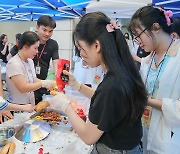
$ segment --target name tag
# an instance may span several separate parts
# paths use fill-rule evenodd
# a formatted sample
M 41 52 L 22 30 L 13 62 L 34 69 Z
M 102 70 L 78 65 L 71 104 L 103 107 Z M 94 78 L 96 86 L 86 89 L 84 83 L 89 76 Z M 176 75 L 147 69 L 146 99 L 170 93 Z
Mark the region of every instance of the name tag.
M 41 68 L 40 66 L 36 66 L 35 71 L 36 69 L 36 74 L 40 74 Z
M 95 84 L 99 84 L 101 80 L 101 76 L 97 75 L 95 75 L 93 82 Z

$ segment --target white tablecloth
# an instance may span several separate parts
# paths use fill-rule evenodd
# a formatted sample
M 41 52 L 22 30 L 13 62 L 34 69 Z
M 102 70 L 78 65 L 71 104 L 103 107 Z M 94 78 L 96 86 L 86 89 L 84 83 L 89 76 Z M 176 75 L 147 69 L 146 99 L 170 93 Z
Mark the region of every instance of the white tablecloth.
M 63 129 L 56 129 L 52 128 L 50 134 L 44 139 L 38 142 L 34 143 L 25 143 L 18 140 L 14 137 L 12 137 L 8 140 L 14 142 L 16 145 L 15 153 L 13 154 L 38 154 L 39 150 L 39 148 L 43 148 L 43 153 L 46 154 L 89 154 L 92 148 L 92 147 L 87 145 L 78 137 L 76 133 Z M 2 124 L 1 126 L 14 126 L 18 125 L 22 123 L 29 118 L 32 113 L 17 113 L 14 115 L 14 119 L 8 121 Z

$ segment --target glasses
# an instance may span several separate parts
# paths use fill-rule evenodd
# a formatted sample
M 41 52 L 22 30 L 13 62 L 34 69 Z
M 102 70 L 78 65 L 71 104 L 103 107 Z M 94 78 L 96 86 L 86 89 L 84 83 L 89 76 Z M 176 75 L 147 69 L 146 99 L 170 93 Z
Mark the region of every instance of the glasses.
M 140 44 L 139 39 L 142 41 L 140 37 L 142 33 L 144 33 L 147 29 L 146 27 L 142 32 L 135 37 L 134 36 L 133 42 L 138 43 L 136 44 Z

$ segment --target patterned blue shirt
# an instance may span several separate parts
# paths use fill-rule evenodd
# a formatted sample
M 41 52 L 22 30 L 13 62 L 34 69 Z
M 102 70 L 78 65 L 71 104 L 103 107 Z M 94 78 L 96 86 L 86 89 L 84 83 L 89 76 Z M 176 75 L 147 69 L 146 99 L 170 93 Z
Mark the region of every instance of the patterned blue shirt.
M 159 80 L 161 77 L 162 73 L 163 73 L 170 58 L 171 57 L 166 55 L 165 60 L 164 58 L 164 62 L 163 60 L 158 67 L 157 69 L 157 66 L 156 66 L 154 58 L 152 59 L 153 61 L 152 60 L 152 65 L 150 69 L 146 85 L 146 87 L 148 91 L 148 95 L 152 95 L 154 99 L 155 98 L 157 97 L 157 93 L 159 88 Z M 153 89 L 154 87 L 154 91 L 153 93 Z M 157 76 L 157 75 L 158 75 L 158 79 Z M 157 78 L 157 80 L 155 79 Z M 159 76 L 158 74 L 159 73 Z

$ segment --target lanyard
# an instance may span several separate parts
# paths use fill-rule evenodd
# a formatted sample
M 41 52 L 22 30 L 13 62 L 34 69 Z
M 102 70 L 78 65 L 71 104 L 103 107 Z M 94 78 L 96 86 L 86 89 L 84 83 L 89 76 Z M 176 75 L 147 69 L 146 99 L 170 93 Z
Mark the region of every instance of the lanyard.
M 26 71 L 29 83 L 31 83 L 31 81 L 29 75 L 29 74 L 24 63 L 19 54 L 18 55 Z M 29 62 L 28 62 L 30 70 L 31 70 L 31 74 L 33 75 L 33 73 L 30 65 Z M 32 77 L 33 81 L 34 83 L 34 77 Z
M 31 81 L 29 75 L 28 70 L 27 70 L 25 65 L 19 54 L 18 55 L 26 71 L 29 83 L 31 83 Z M 33 106 L 34 104 L 34 96 L 32 92 L 29 92 L 29 101 Z M 29 63 L 28 61 L 29 67 L 31 71 L 33 82 L 33 84 L 35 80 L 33 76 L 33 72 L 30 64 Z
M 37 53 L 37 55 L 38 63 L 37 61 L 37 66 L 39 66 L 40 59 L 43 53 L 46 46 L 46 43 L 45 43 L 42 50 L 41 51 L 39 57 Z
M 171 42 L 168 47 L 166 51 L 162 61 L 161 60 L 161 64 L 158 72 L 154 83 L 151 96 L 153 97 L 155 89 L 156 83 L 160 73 L 165 59 L 167 55 L 169 49 L 173 41 L 173 40 L 172 38 Z M 154 55 L 152 57 L 150 65 L 148 71 L 146 79 L 145 84 L 147 87 L 147 82 L 149 75 L 153 60 L 156 53 L 154 53 Z

